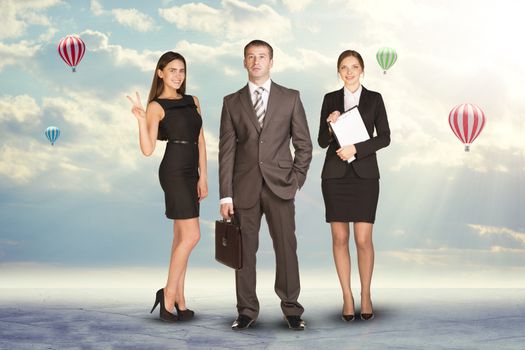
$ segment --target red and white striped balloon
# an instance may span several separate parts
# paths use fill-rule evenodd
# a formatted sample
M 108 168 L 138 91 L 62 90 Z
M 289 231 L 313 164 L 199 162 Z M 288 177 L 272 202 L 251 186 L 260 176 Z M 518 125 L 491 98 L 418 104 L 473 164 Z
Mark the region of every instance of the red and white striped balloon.
M 452 109 L 449 114 L 449 123 L 452 130 L 455 134 L 465 145 L 465 152 L 470 151 L 470 144 L 474 141 L 484 128 L 486 120 L 484 113 L 478 106 L 467 103 L 465 104 L 459 104 Z
M 79 64 L 83 57 L 85 52 L 85 43 L 78 36 L 74 35 L 68 35 L 59 42 L 58 48 L 58 52 L 60 56 L 68 65 L 72 67 L 72 71 L 75 72 L 76 70 L 76 66 Z

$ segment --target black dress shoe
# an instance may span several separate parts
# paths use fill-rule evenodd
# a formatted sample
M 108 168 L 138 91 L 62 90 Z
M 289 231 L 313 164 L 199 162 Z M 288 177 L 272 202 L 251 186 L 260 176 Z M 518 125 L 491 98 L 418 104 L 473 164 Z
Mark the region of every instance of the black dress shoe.
M 177 311 L 178 319 L 181 321 L 185 321 L 189 320 L 193 318 L 195 313 L 194 312 L 193 310 L 188 309 L 180 310 L 177 303 L 175 303 L 175 307 Z
M 170 322 L 174 322 L 178 321 L 178 316 L 173 314 L 170 312 L 165 308 L 164 297 L 164 289 L 159 289 L 156 293 L 156 298 L 153 307 L 150 312 L 151 313 L 153 312 L 156 307 L 160 304 L 160 309 L 159 316 L 163 321 Z
M 284 317 L 288 324 L 288 326 L 290 329 L 297 330 L 304 330 L 305 328 L 305 323 L 301 318 L 300 316 L 286 316 Z
M 255 320 L 245 315 L 241 314 L 239 314 L 237 318 L 233 323 L 232 325 L 232 329 L 236 330 L 249 328 L 250 326 L 254 324 Z

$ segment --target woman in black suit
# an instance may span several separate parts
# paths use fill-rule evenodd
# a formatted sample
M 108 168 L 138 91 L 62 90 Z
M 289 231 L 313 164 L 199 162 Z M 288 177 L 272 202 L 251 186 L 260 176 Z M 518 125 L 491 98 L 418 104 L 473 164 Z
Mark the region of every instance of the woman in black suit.
M 350 285 L 349 222 L 353 222 L 354 238 L 356 243 L 361 287 L 361 320 L 371 320 L 374 316 L 370 288 L 374 262 L 374 252 L 372 240 L 372 232 L 379 193 L 379 173 L 376 155 L 376 151 L 389 145 L 390 141 L 390 131 L 384 104 L 380 94 L 366 89 L 360 83 L 360 78 L 364 71 L 364 63 L 360 54 L 352 50 L 346 50 L 340 54 L 337 64 L 338 73 L 344 83 L 344 88 L 325 94 L 321 111 L 318 143 L 323 148 L 328 147 L 322 173 L 322 190 L 326 212 L 326 221 L 330 223 L 333 241 L 333 255 L 343 294 L 343 302 L 342 319 L 347 322 L 355 320 L 354 301 Z M 357 105 L 370 138 L 366 141 L 341 147 L 337 143 L 330 127 L 330 122 L 336 122 L 341 113 Z M 349 164 L 347 160 L 353 157 L 357 158 Z M 374 127 L 377 133 L 374 137 Z

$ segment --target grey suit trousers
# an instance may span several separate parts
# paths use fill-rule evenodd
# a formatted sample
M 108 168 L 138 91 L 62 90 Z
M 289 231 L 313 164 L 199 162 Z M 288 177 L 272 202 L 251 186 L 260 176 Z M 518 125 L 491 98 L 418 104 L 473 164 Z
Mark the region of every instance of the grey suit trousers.
M 281 300 L 281 308 L 285 316 L 296 315 L 302 315 L 304 309 L 297 300 L 300 292 L 300 283 L 297 254 L 297 244 L 295 234 L 295 208 L 294 199 L 284 200 L 273 193 L 264 183 L 260 195 L 255 207 L 247 209 L 236 208 L 236 214 L 241 227 L 243 251 L 243 268 L 236 271 L 237 313 L 246 315 L 256 320 L 259 312 L 259 304 L 256 292 L 256 254 L 259 242 L 259 231 L 263 213 L 266 217 L 276 257 L 276 265 L 275 292 Z

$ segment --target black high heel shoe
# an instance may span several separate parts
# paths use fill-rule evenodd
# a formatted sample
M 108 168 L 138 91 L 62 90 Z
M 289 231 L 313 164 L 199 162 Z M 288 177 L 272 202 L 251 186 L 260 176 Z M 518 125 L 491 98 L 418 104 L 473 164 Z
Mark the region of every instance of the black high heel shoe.
M 374 319 L 375 316 L 373 310 L 372 313 L 361 313 L 360 316 L 361 320 L 368 321 Z M 372 302 L 371 304 L 371 305 L 373 309 Z
M 354 314 L 346 315 L 343 314 L 341 317 L 343 321 L 348 322 L 353 322 L 355 320 L 355 316 Z
M 343 321 L 347 322 L 351 322 L 355 320 L 355 314 L 344 315 L 343 312 L 341 317 Z M 353 296 L 352 297 L 352 301 L 355 307 Z
M 361 313 L 360 317 L 361 317 L 362 320 L 367 321 L 371 320 L 375 317 L 374 313 Z
M 163 321 L 170 322 L 174 322 L 178 321 L 178 317 L 172 313 L 167 310 L 166 311 L 164 300 L 164 289 L 159 289 L 156 293 L 156 298 L 153 306 L 150 312 L 151 314 L 160 302 L 160 309 L 159 316 Z
M 193 318 L 195 313 L 192 310 L 188 309 L 183 310 L 179 309 L 178 305 L 179 304 L 175 303 L 175 308 L 176 308 L 179 320 L 184 321 L 185 321 L 189 320 Z

